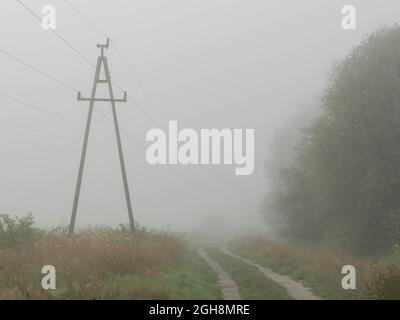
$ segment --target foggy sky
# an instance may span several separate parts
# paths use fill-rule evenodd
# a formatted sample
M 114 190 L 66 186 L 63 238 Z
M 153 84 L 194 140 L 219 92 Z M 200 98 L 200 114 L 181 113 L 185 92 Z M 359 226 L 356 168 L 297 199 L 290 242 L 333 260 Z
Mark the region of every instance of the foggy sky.
M 256 161 L 253 176 L 235 177 L 233 166 L 151 166 L 147 164 L 144 150 L 137 148 L 129 138 L 122 136 L 135 217 L 141 225 L 164 229 L 168 224 L 174 230 L 191 230 L 202 224 L 203 215 L 221 213 L 234 229 L 244 222 L 246 228 L 263 227 L 258 208 L 267 187 L 264 163 L 273 134 L 302 103 L 318 96 L 325 85 L 328 73 L 334 62 L 340 59 L 368 33 L 385 24 L 390 25 L 399 20 L 400 4 L 398 0 L 339 1 L 333 0 L 280 1 L 258 0 L 112 0 L 69 0 L 110 36 L 167 120 L 177 120 L 179 128 L 254 128 Z M 82 143 L 84 128 L 50 117 L 0 97 L 0 120 L 13 122 L 48 133 L 39 134 L 12 127 L 0 122 L 0 212 L 16 215 L 32 212 L 40 225 L 50 227 L 69 223 Z M 40 23 L 14 0 L 0 1 L 1 18 L 0 47 L 81 91 L 86 97 L 90 94 L 94 73 L 93 69 L 51 32 L 42 29 Z M 76 226 L 128 223 L 128 219 L 113 127 L 108 119 L 98 122 L 110 109 L 110 105 L 98 103 L 89 143 Z M 0 91 L 61 115 L 84 125 L 89 104 L 77 101 L 76 94 L 0 54 Z M 61 0 L 24 0 L 39 15 L 42 5 L 53 4 L 57 11 L 57 31 L 94 63 L 99 53 L 95 43 L 106 41 L 104 37 L 89 25 Z M 127 91 L 143 109 L 166 128 L 166 122 L 158 113 L 112 49 L 105 51 L 109 59 L 112 79 Z M 131 101 L 125 104 L 117 103 L 117 109 L 122 129 L 134 140 L 146 147 L 145 134 L 155 126 Z M 357 30 L 346 31 L 341 28 L 341 7 L 350 3 L 357 8 Z M 239 215 L 239 184 L 242 191 L 244 218 Z M 122 93 L 115 88 L 116 97 Z

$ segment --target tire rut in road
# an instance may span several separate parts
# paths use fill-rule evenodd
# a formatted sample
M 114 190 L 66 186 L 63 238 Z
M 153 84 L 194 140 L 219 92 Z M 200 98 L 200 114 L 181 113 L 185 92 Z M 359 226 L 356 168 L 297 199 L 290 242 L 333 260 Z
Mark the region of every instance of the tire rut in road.
M 200 248 L 198 251 L 199 255 L 204 259 L 217 275 L 218 279 L 218 286 L 221 290 L 223 294 L 223 300 L 241 300 L 241 295 L 240 297 L 239 289 L 236 283 L 223 269 L 219 264 L 208 256 L 204 248 Z
M 321 298 L 311 292 L 309 288 L 304 287 L 301 283 L 294 280 L 288 276 L 279 274 L 267 268 L 262 266 L 242 257 L 230 252 L 225 246 L 219 249 L 227 255 L 238 259 L 256 268 L 267 277 L 283 286 L 287 290 L 289 294 L 293 299 L 300 300 L 321 300 Z

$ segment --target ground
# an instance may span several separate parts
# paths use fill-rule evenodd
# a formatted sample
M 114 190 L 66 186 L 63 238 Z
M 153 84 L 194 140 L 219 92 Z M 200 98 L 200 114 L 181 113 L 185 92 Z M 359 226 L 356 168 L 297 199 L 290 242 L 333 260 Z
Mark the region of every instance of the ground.
M 397 284 L 400 278 L 397 266 L 383 269 L 383 264 L 371 258 L 360 258 L 327 248 L 312 248 L 272 243 L 262 238 L 250 237 L 237 239 L 231 242 L 225 247 L 202 241 L 192 236 L 159 232 L 139 231 L 134 236 L 125 230 L 107 230 L 88 230 L 72 237 L 66 236 L 62 232 L 46 234 L 35 234 L 34 238 L 21 243 L 9 237 L 6 244 L 0 247 L 0 299 L 182 299 L 186 300 L 219 299 L 249 299 L 272 300 L 301 299 L 367 299 L 398 298 Z M 341 267 L 348 264 L 355 265 L 357 272 L 357 290 L 344 290 L 341 285 L 342 276 Z M 53 265 L 56 270 L 57 280 L 56 290 L 44 290 L 41 285 L 42 275 L 41 270 L 44 265 Z

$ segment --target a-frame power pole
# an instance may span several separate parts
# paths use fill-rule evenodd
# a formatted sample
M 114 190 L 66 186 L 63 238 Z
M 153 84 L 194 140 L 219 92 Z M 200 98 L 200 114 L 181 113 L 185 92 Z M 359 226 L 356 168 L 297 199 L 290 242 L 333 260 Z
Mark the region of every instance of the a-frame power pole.
M 105 45 L 101 44 L 97 44 L 97 47 L 101 49 L 101 54 L 98 58 L 96 68 L 95 77 L 90 98 L 81 98 L 81 92 L 78 92 L 78 101 L 88 101 L 90 102 L 84 138 L 77 181 L 71 218 L 69 228 L 69 234 L 72 235 L 74 230 L 81 186 L 87 148 L 90 129 L 94 105 L 95 101 L 109 102 L 111 103 L 112 111 L 117 142 L 121 169 L 129 218 L 131 232 L 135 232 L 135 224 L 133 216 L 131 201 L 123 154 L 120 134 L 116 110 L 115 103 L 118 102 L 126 102 L 127 98 L 126 92 L 125 91 L 123 99 L 115 99 L 110 74 L 107 57 L 104 54 L 104 50 L 108 48 L 110 42 L 108 38 Z M 109 98 L 96 98 L 96 90 L 98 84 L 107 84 L 109 92 Z M 104 69 L 105 78 L 101 79 L 101 72 L 102 66 Z

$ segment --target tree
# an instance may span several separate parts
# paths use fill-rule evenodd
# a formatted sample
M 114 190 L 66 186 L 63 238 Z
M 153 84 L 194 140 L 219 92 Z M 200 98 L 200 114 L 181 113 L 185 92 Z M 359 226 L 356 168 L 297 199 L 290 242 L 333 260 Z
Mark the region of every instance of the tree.
M 296 221 L 306 222 L 320 228 L 323 241 L 336 243 L 351 249 L 356 253 L 367 254 L 387 249 L 400 241 L 400 127 L 400 27 L 382 28 L 367 37 L 342 61 L 333 68 L 328 85 L 322 97 L 322 114 L 312 125 L 305 135 L 298 157 L 286 175 L 283 191 L 277 195 L 278 210 L 283 217 L 297 217 L 297 219 L 286 219 L 292 233 L 295 228 L 300 239 L 308 237 L 306 229 L 301 237 L 301 228 L 296 227 Z
M 287 201 L 291 197 L 286 189 L 288 186 L 289 180 L 293 181 L 295 173 L 291 168 L 294 164 L 298 155 L 303 136 L 303 131 L 310 126 L 319 113 L 317 107 L 318 105 L 316 100 L 309 100 L 298 105 L 298 110 L 285 125 L 280 128 L 276 133 L 273 141 L 270 146 L 270 155 L 265 162 L 266 177 L 268 182 L 269 191 L 266 195 L 260 208 L 261 213 L 264 215 L 266 222 L 272 234 L 279 237 L 284 236 L 290 233 L 293 236 L 299 232 L 292 233 L 290 220 L 293 216 L 294 212 L 289 209 L 290 204 L 285 202 L 282 198 L 287 194 Z M 284 210 L 286 204 L 290 213 Z M 299 240 L 301 238 L 295 237 Z
M 363 40 L 333 71 L 330 84 L 323 97 L 323 115 L 312 127 L 307 152 L 312 162 L 314 174 L 315 188 L 318 199 L 318 221 L 322 224 L 327 239 L 339 240 L 358 252 L 365 253 L 387 249 L 399 240 L 400 206 L 400 198 L 397 193 L 400 188 L 400 29 L 396 26 L 379 30 Z

